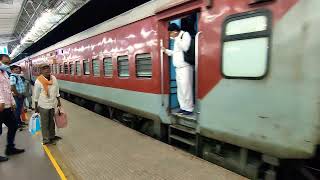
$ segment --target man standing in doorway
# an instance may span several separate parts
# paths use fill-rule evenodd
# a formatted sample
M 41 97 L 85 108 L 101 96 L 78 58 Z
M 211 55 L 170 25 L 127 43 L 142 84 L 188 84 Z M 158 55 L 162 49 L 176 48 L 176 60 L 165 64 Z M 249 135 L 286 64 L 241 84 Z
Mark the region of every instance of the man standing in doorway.
M 9 65 L 11 61 L 10 60 L 9 56 L 4 54 L 0 54 L 0 136 L 2 133 L 2 124 L 4 124 L 8 127 L 7 136 L 7 145 L 5 153 L 7 155 L 13 155 L 22 153 L 25 151 L 22 149 L 16 149 L 15 146 L 14 142 L 16 133 L 18 126 L 18 125 L 15 119 L 13 110 L 15 109 L 15 103 L 11 90 L 9 77 L 10 71 L 8 64 Z M 8 159 L 9 158 L 0 156 L 0 162 L 7 161 Z
M 194 107 L 193 98 L 193 67 L 187 62 L 185 60 L 184 54 L 189 50 L 191 43 L 191 37 L 189 33 L 181 30 L 181 28 L 177 24 L 173 23 L 169 25 L 168 30 L 170 34 L 170 38 L 174 39 L 174 46 L 173 50 L 163 48 L 163 50 L 168 56 L 172 56 L 173 62 L 176 72 L 177 92 L 178 100 L 180 107 L 179 113 L 186 115 L 192 115 Z
M 40 113 L 41 121 L 41 127 L 43 139 L 43 145 L 50 144 L 55 144 L 55 142 L 61 138 L 55 135 L 55 124 L 54 120 L 55 108 L 61 106 L 59 90 L 59 86 L 57 81 L 55 77 L 51 73 L 50 66 L 47 64 L 41 64 L 40 69 L 41 75 L 37 79 L 35 83 L 34 90 L 34 95 L 33 95 L 35 102 L 35 112 Z

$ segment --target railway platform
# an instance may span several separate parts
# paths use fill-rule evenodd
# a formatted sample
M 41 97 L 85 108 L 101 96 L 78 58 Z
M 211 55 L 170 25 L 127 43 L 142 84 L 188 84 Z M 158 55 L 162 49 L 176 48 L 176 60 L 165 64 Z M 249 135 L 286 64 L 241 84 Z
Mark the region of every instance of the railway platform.
M 159 141 L 97 114 L 67 101 L 63 101 L 63 107 L 67 113 L 68 117 L 68 128 L 57 130 L 57 134 L 62 137 L 62 140 L 58 141 L 56 145 L 41 146 L 41 136 L 31 136 L 27 130 L 21 132 L 17 132 L 17 145 L 26 149 L 26 153 L 12 157 L 10 161 L 0 164 L 0 172 L 1 180 L 12 179 L 40 180 L 44 179 L 53 180 L 59 179 L 66 180 L 101 180 L 99 179 L 114 180 L 244 180 L 245 178 L 230 171 L 201 159 L 181 150 Z M 1 151 L 5 146 L 5 136 L 1 136 Z
M 25 153 L 9 157 L 9 161 L 0 163 L 0 179 L 3 180 L 23 180 L 21 179 L 28 180 L 56 180 L 60 179 L 58 174 L 55 169 L 47 155 L 46 151 L 41 144 L 41 140 L 40 136 L 31 136 L 26 129 L 23 131 L 18 131 L 16 137 L 16 146 L 19 148 L 23 148 L 27 151 Z M 4 127 L 3 133 L 0 137 L 0 151 L 2 156 L 5 149 L 6 143 L 6 128 Z
M 59 134 L 63 139 L 54 146 L 49 146 L 50 150 L 60 166 L 63 172 L 67 174 L 68 179 L 103 179 L 126 180 L 217 180 L 239 180 L 246 179 L 232 172 L 196 157 L 190 154 L 147 136 L 88 110 L 66 101 L 62 104 L 68 115 L 69 122 L 68 128 L 60 130 Z

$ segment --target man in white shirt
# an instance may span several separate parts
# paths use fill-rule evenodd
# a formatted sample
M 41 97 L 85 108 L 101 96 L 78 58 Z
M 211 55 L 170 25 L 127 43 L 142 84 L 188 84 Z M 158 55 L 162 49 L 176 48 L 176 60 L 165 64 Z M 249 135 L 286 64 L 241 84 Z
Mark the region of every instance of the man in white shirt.
M 193 96 L 193 66 L 185 61 L 184 52 L 187 52 L 189 50 L 191 42 L 191 37 L 189 33 L 182 31 L 178 25 L 174 23 L 169 25 L 168 31 L 170 32 L 170 38 L 174 39 L 174 46 L 173 50 L 163 48 L 163 50 L 168 56 L 172 56 L 173 62 L 176 72 L 177 92 L 178 100 L 180 107 L 179 113 L 186 115 L 191 115 L 194 109 Z
M 50 66 L 47 64 L 41 64 L 40 67 L 41 75 L 37 79 L 35 83 L 34 90 L 34 95 L 33 95 L 35 103 L 35 112 L 40 113 L 41 121 L 41 125 L 43 140 L 43 145 L 50 144 L 55 144 L 55 141 L 62 138 L 55 136 L 55 124 L 54 120 L 55 108 L 61 106 L 59 90 L 59 86 L 57 81 L 55 77 L 51 73 Z

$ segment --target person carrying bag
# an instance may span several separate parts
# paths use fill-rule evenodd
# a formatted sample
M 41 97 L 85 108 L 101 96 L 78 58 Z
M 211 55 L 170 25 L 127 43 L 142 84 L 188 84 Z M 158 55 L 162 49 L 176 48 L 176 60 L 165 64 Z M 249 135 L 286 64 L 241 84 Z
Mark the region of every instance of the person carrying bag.
M 35 83 L 34 89 L 34 93 L 33 95 L 35 103 L 35 112 L 40 113 L 41 119 L 41 126 L 43 141 L 43 145 L 54 144 L 56 143 L 56 141 L 61 139 L 60 137 L 56 136 L 55 131 L 55 124 L 54 120 L 55 114 L 55 108 L 61 106 L 58 81 L 51 73 L 50 66 L 47 64 L 41 64 L 40 67 L 41 75 L 37 79 Z

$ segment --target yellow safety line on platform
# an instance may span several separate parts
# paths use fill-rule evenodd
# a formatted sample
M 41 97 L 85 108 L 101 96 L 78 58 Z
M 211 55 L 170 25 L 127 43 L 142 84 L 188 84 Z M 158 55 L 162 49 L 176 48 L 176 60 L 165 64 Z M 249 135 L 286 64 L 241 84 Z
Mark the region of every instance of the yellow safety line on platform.
M 64 174 L 57 162 L 54 158 L 49 149 L 46 145 L 43 145 L 43 147 L 49 158 L 55 168 L 61 179 L 62 180 L 67 180 L 66 176 Z

